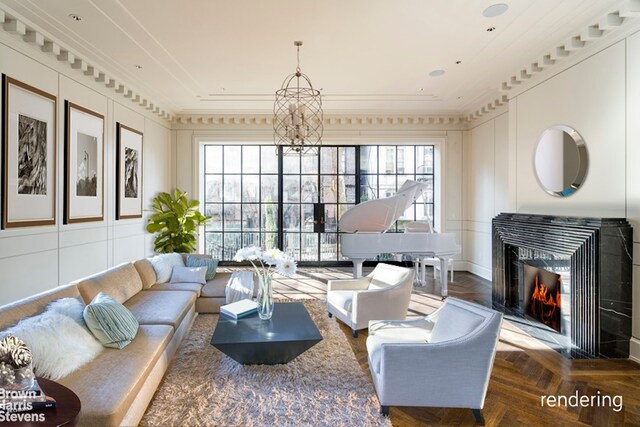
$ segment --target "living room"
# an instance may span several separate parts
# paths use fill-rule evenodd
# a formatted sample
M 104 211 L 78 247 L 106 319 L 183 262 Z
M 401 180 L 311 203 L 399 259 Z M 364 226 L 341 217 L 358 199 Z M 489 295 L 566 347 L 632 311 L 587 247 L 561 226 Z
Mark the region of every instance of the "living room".
M 0 72 L 2 76 L 2 224 L 0 235 L 0 333 L 24 318 L 41 314 L 55 299 L 77 298 L 85 308 L 102 291 L 132 311 L 146 340 L 158 347 L 151 361 L 127 361 L 128 354 L 143 345 L 137 337 L 121 350 L 91 347 L 99 355 L 78 371 L 43 379 L 67 388 L 81 402 L 70 423 L 129 425 L 412 425 L 533 424 L 640 425 L 640 246 L 640 144 L 640 4 L 637 0 L 477 1 L 326 2 L 302 5 L 288 0 L 274 2 L 78 1 L 0 0 Z M 468 303 L 479 317 L 499 313 L 502 319 L 480 386 L 445 377 L 421 384 L 422 375 L 443 375 L 448 358 L 419 356 L 414 379 L 401 386 L 405 393 L 392 392 L 376 378 L 381 332 L 370 328 L 368 321 L 415 321 Z M 261 266 L 252 266 L 258 255 L 241 251 L 252 247 L 273 250 L 281 269 L 269 281 L 275 302 L 273 325 L 283 305 L 299 302 L 323 338 L 288 363 L 271 366 L 239 363 L 211 339 L 215 325 L 222 325 L 220 311 L 246 279 L 259 290 Z M 158 195 L 179 189 L 208 220 L 199 223 L 193 249 L 158 248 L 158 228 L 147 230 Z M 355 276 L 374 277 L 389 265 L 413 274 L 406 301 L 376 305 L 358 321 L 351 320 L 357 304 L 331 299 L 355 295 L 347 281 Z M 166 270 L 150 261 L 161 252 L 191 252 L 173 259 L 179 268 L 194 268 L 194 253 L 217 260 L 216 291 L 161 282 Z M 94 410 L 111 416 L 92 418 L 89 384 L 83 376 L 101 357 L 119 352 L 99 375 L 121 377 L 122 397 Z M 563 304 L 555 319 L 532 319 L 531 300 L 542 292 L 544 307 Z M 455 395 L 478 392 L 478 404 L 457 404 Z M 383 282 L 406 279 L 394 269 Z M 135 372 L 138 383 L 128 386 L 124 377 Z M 146 318 L 164 310 L 171 320 Z M 247 399 L 243 407 L 231 410 L 237 399 Z M 56 411 L 63 413 L 65 399 L 58 399 Z M 314 85 L 300 93 L 299 83 Z M 390 308 L 407 305 L 399 315 Z M 428 397 L 445 394 L 445 402 Z

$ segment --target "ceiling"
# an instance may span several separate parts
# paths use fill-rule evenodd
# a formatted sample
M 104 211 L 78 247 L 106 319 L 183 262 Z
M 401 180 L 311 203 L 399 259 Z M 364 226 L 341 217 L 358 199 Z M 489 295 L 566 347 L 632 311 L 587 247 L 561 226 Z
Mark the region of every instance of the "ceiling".
M 557 44 L 621 3 L 613 0 L 303 0 L 127 0 L 0 0 L 4 4 L 65 45 L 155 101 L 183 114 L 265 112 L 272 111 L 275 91 L 286 76 L 296 70 L 296 55 L 293 40 L 302 40 L 301 67 L 316 87 L 322 90 L 325 113 L 367 112 L 441 114 L 465 113 L 485 100 L 498 97 L 500 84 Z M 482 10 L 495 3 L 506 3 L 509 7 L 506 13 L 494 18 L 483 17 Z M 443 76 L 430 77 L 429 72 L 438 69 L 446 70 Z M 83 19 L 79 23 L 71 19 L 68 14 L 79 14 Z

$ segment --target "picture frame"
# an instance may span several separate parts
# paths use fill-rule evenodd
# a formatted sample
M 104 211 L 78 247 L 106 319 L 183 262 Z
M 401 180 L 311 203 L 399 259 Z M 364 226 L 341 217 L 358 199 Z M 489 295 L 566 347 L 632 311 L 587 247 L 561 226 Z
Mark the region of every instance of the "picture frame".
M 3 92 L 2 135 L 3 140 L 2 157 L 2 229 L 37 226 L 56 225 L 56 173 L 57 155 L 56 136 L 57 98 L 53 95 L 3 74 L 2 79 Z
M 143 166 L 143 133 L 118 122 L 116 125 L 117 143 L 116 156 L 116 187 L 117 191 L 116 204 L 116 220 L 125 219 L 142 218 Z
M 64 224 L 68 224 L 84 222 L 99 221 L 104 220 L 104 116 L 98 113 L 66 100 L 65 105 L 65 169 L 64 174 L 65 184 L 64 188 L 65 194 Z

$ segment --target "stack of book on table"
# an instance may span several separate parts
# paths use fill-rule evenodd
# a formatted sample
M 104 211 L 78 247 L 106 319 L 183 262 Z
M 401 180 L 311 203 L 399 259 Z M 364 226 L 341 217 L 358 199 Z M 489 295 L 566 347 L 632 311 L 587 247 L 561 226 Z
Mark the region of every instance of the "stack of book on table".
M 243 299 L 220 307 L 220 313 L 225 315 L 233 319 L 238 319 L 249 315 L 257 312 L 258 303 L 249 299 Z
M 10 388 L 4 388 L 0 387 L 0 413 L 10 413 L 17 412 L 36 411 L 56 407 L 56 401 L 52 397 L 46 396 L 35 379 L 34 384 L 29 388 L 24 389 Z

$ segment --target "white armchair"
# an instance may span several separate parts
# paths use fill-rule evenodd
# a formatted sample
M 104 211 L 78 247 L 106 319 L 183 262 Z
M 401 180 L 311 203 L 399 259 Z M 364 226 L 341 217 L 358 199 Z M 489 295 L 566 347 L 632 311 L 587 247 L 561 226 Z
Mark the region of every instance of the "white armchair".
M 369 335 L 367 341 L 368 361 L 383 415 L 388 415 L 390 406 L 412 406 L 470 408 L 478 423 L 484 422 L 481 414 L 494 361 L 502 320 L 502 313 L 472 303 L 449 297 L 440 308 L 427 317 L 406 321 L 372 321 L 369 325 Z
M 406 319 L 414 278 L 414 273 L 413 269 L 379 263 L 369 275 L 357 279 L 329 280 L 327 291 L 327 309 L 330 317 L 334 315 L 353 329 L 353 337 L 358 337 L 358 330 L 366 328 L 370 320 L 377 319 Z

